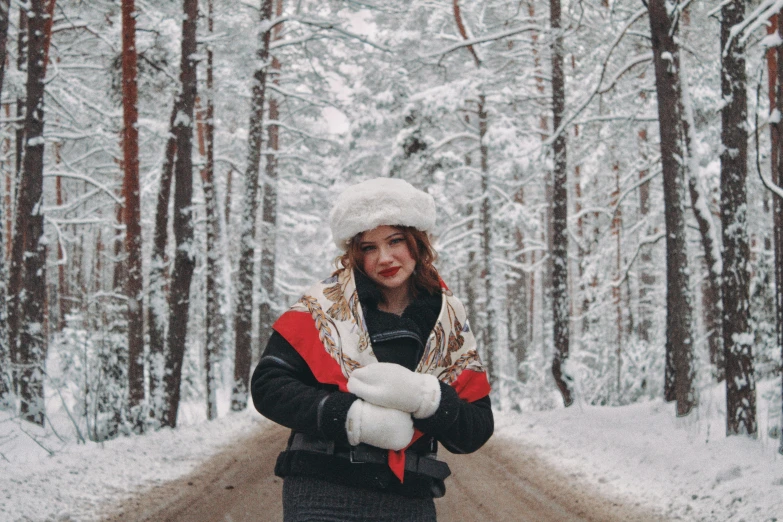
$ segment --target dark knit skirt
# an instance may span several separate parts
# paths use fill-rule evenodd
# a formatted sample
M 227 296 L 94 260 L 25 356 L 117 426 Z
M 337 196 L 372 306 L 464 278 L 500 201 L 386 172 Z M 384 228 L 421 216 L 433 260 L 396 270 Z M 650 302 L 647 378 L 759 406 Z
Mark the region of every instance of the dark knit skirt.
M 365 522 L 374 521 L 401 522 L 436 522 L 436 512 L 433 498 L 410 498 L 382 491 L 357 488 L 334 483 L 313 477 L 299 476 L 289 476 L 284 479 L 283 496 L 284 522 Z

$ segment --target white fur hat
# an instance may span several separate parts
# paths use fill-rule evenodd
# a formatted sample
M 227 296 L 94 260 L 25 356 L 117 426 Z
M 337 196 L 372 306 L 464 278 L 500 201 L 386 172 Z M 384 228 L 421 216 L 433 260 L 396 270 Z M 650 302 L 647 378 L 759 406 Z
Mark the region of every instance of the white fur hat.
M 433 230 L 436 219 L 435 203 L 432 196 L 414 187 L 404 180 L 395 178 L 375 178 L 348 187 L 338 197 L 330 213 L 329 220 L 334 242 L 342 250 L 346 250 L 350 240 L 357 234 L 383 225 L 394 226 L 409 226 L 428 233 Z

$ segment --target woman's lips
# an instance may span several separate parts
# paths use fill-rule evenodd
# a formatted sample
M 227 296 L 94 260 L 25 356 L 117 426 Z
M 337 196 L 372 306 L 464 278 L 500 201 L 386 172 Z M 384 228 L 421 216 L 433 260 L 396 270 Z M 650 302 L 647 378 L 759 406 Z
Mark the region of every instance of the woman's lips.
M 393 268 L 386 269 L 384 270 L 379 272 L 380 275 L 384 277 L 393 277 L 400 269 L 400 267 L 395 267 Z

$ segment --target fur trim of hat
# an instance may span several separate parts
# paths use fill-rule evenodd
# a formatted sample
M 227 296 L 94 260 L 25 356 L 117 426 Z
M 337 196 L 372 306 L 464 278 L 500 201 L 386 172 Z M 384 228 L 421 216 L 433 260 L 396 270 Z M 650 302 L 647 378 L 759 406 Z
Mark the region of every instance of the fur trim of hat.
M 375 178 L 348 187 L 338 197 L 329 215 L 330 226 L 335 245 L 342 250 L 347 250 L 350 240 L 357 234 L 383 225 L 394 226 L 409 226 L 425 232 L 433 232 L 436 219 L 435 200 L 427 193 L 417 189 L 407 182 L 396 178 Z

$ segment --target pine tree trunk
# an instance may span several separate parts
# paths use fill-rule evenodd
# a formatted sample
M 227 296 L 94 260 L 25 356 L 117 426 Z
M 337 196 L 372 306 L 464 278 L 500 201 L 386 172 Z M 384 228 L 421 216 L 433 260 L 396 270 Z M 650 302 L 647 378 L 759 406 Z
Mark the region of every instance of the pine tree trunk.
M 84 260 L 85 257 L 84 252 L 84 234 L 79 234 L 79 240 L 74 246 L 72 254 L 72 264 L 75 268 L 75 287 L 78 292 L 78 299 L 79 303 L 78 308 L 81 313 L 86 309 L 86 296 L 87 292 L 86 283 L 86 266 Z
M 7 294 L 7 277 L 5 260 L 7 245 L 6 241 L 10 241 L 11 237 L 9 231 L 4 231 L 6 212 L 11 212 L 7 200 L 3 197 L 4 201 L 0 201 L 0 248 L 0 368 L 0 409 L 9 405 L 12 388 L 12 375 L 10 371 L 12 364 L 8 337 Z M 10 16 L 10 0 L 0 0 L 0 99 L 2 96 L 4 81 L 5 66 L 7 55 L 7 40 Z
M 275 249 L 276 237 L 277 207 L 277 183 L 278 175 L 277 158 L 279 131 L 277 125 L 269 125 L 267 150 L 276 151 L 266 155 L 266 175 L 263 187 L 262 230 L 261 247 L 261 284 L 262 292 L 259 319 L 259 343 L 263 350 L 268 341 L 274 319 L 272 305 L 275 298 L 275 273 L 276 253 Z M 279 108 L 276 100 L 270 97 L 269 104 L 269 121 L 275 121 L 279 116 Z
M 129 361 L 128 330 L 129 309 L 128 299 L 117 298 L 124 293 L 127 279 L 125 252 L 125 235 L 120 235 L 115 231 L 122 230 L 125 226 L 125 205 L 116 204 L 116 224 L 112 238 L 113 246 L 111 295 L 107 297 L 109 302 L 106 308 L 108 319 L 109 346 L 111 350 L 109 373 L 110 379 L 110 386 L 108 393 L 111 400 L 112 419 L 109 425 L 108 438 L 115 438 L 119 433 L 119 427 L 128 420 L 130 382 L 128 374 L 130 367 Z M 120 168 L 124 173 L 124 165 Z
M 98 442 L 117 437 L 123 418 L 123 413 L 126 409 L 127 375 L 128 363 L 127 359 L 125 310 L 121 310 L 114 296 L 117 292 L 116 282 L 122 278 L 122 264 L 115 262 L 104 263 L 104 259 L 113 259 L 104 252 L 108 248 L 116 256 L 118 248 L 121 244 L 115 234 L 116 226 L 106 225 L 98 229 L 92 276 L 93 286 L 91 318 L 98 364 L 96 382 L 92 383 L 94 393 L 92 402 L 93 418 L 92 440 Z M 117 225 L 122 225 L 122 209 L 118 206 L 116 215 Z M 107 279 L 107 273 L 111 269 L 111 279 Z M 107 238 L 107 245 L 103 240 L 104 234 Z
M 17 42 L 17 69 L 20 74 L 26 74 L 29 48 L 29 44 L 27 35 L 28 31 L 28 21 L 27 10 L 20 6 L 19 15 L 19 22 Z M 18 190 L 22 167 L 24 148 L 24 120 L 25 100 L 21 97 L 17 97 L 16 103 L 17 107 L 16 142 L 16 158 L 17 192 Z
M 492 211 L 490 193 L 490 175 L 488 161 L 487 127 L 488 127 L 485 95 L 481 94 L 479 98 L 478 111 L 479 137 L 480 146 L 481 188 L 482 200 L 481 204 L 480 217 L 482 229 L 481 241 L 482 261 L 482 275 L 485 297 L 486 319 L 484 341 L 486 357 L 486 366 L 491 385 L 495 388 L 499 382 L 499 376 L 495 366 L 497 337 L 494 299 L 495 293 L 493 289 L 494 277 L 494 269 L 492 261 Z
M 685 174 L 682 159 L 684 155 L 682 125 L 679 56 L 679 49 L 672 30 L 672 19 L 667 9 L 670 4 L 663 0 L 649 0 L 648 6 L 655 68 L 660 141 L 664 190 L 664 206 L 666 233 L 667 271 L 666 363 L 665 368 L 664 396 L 667 401 L 677 400 L 677 416 L 687 415 L 697 403 L 693 385 L 694 374 L 691 326 L 692 311 L 689 290 L 689 278 L 685 237 L 684 203 L 685 193 Z
M 205 200 L 207 261 L 206 280 L 206 338 L 204 363 L 205 367 L 207 410 L 207 419 L 212 420 L 217 418 L 217 366 L 222 338 L 223 325 L 220 302 L 220 219 L 214 180 L 214 95 L 213 66 L 214 54 L 211 45 L 207 45 L 207 96 L 206 121 L 204 127 L 204 152 L 206 158 L 205 167 L 202 171 L 202 177 Z M 209 34 L 213 34 L 213 0 L 208 0 L 208 14 L 207 19 Z
M 270 151 L 266 156 L 265 180 L 263 188 L 262 230 L 261 275 L 262 299 L 259 317 L 260 329 L 259 343 L 261 347 L 265 347 L 271 334 L 272 325 L 274 320 L 274 312 L 272 307 L 275 297 L 276 232 L 277 224 L 277 196 L 278 162 L 277 154 L 280 149 L 279 136 L 279 126 L 274 123 L 278 121 L 280 116 L 278 100 L 270 93 L 269 100 L 269 117 L 267 150 Z M 279 84 L 279 76 L 281 65 L 277 58 L 273 56 L 271 65 L 270 78 L 274 84 Z M 273 30 L 271 41 L 279 40 L 283 24 L 279 24 Z M 275 13 L 276 17 L 282 16 L 283 0 L 276 0 Z
M 7 278 L 5 258 L 6 240 L 9 239 L 4 230 L 4 226 L 0 226 L 0 409 L 10 408 L 12 401 L 13 380 L 11 371 L 12 363 L 8 340 L 7 315 Z M 0 202 L 0 218 L 4 220 L 5 212 L 5 204 L 4 197 Z
M 178 104 L 180 108 L 176 121 L 175 132 L 177 143 L 177 155 L 174 174 L 174 185 L 173 230 L 176 249 L 171 282 L 171 287 L 164 385 L 166 398 L 166 406 L 162 422 L 164 426 L 176 427 L 182 368 L 185 352 L 190 303 L 190 286 L 195 265 L 192 200 L 193 184 L 192 148 L 194 111 L 197 88 L 196 65 L 197 51 L 196 27 L 198 15 L 198 0 L 183 0 L 183 16 L 180 74 L 181 90 Z
M 519 382 L 525 382 L 526 376 L 521 367 L 527 358 L 528 338 L 528 276 L 523 270 L 512 270 L 508 276 L 507 289 L 507 317 L 509 348 L 514 357 L 516 368 L 515 376 Z M 518 253 L 523 251 L 525 247 L 523 227 L 516 225 L 514 231 L 514 252 Z M 521 206 L 524 205 L 524 189 L 519 187 L 514 196 L 514 201 Z M 526 254 L 514 255 L 511 260 L 524 265 L 526 261 Z
M 58 313 L 57 322 L 57 331 L 60 332 L 65 328 L 68 311 L 68 296 L 66 272 L 66 260 L 63 240 L 58 240 L 57 249 L 57 269 L 58 273 L 57 294 Z M 62 176 L 56 176 L 55 181 L 55 190 L 56 204 L 59 208 L 64 204 L 64 200 L 62 186 Z M 59 160 L 59 151 L 60 143 L 56 142 L 54 146 L 56 151 L 55 155 Z
M 2 96 L 4 81 L 5 66 L 8 53 L 7 52 L 7 41 L 10 16 L 10 0 L 0 0 L 0 99 Z
M 95 294 L 99 294 L 103 292 L 103 287 L 102 283 L 103 279 L 103 270 L 104 248 L 102 236 L 102 228 L 98 228 L 97 235 L 95 242 L 95 252 L 92 270 L 93 270 L 92 279 L 93 286 L 92 291 Z M 99 310 L 102 314 L 103 309 Z
M 775 288 L 775 316 L 777 345 L 781 352 L 781 360 L 783 360 L 783 201 L 777 197 L 773 197 L 773 229 Z M 773 183 L 779 187 L 783 187 L 783 180 L 781 175 L 783 169 L 783 123 L 780 119 L 777 123 L 770 126 L 771 131 L 772 155 L 771 173 Z M 775 69 L 774 80 L 770 71 L 770 86 L 775 86 L 774 94 L 770 94 L 771 102 L 774 96 L 774 106 L 778 114 L 783 114 L 783 66 L 777 66 L 783 63 L 783 46 L 777 46 L 774 65 Z M 776 30 L 779 37 L 783 37 L 783 9 L 776 16 Z M 783 372 L 781 372 L 781 417 L 780 421 L 781 433 L 783 433 Z M 783 435 L 780 439 L 779 453 L 783 454 Z
M 479 268 L 476 252 L 476 243 L 474 234 L 470 233 L 468 237 L 466 246 L 467 250 L 467 275 L 464 282 L 465 306 L 467 318 L 475 330 L 478 324 L 478 313 L 476 305 L 477 296 L 475 283 L 480 279 Z M 474 214 L 474 208 L 472 204 L 467 204 L 465 214 L 468 219 L 467 224 L 468 233 L 474 230 L 476 225 L 476 220 Z
M 624 336 L 623 317 L 622 289 L 620 283 L 622 276 L 622 210 L 620 206 L 620 171 L 619 164 L 615 163 L 612 169 L 615 176 L 615 186 L 611 196 L 611 206 L 614 210 L 613 218 L 610 226 L 611 234 L 614 239 L 615 245 L 614 276 L 615 282 L 612 286 L 612 297 L 615 310 L 615 348 L 616 368 L 615 383 L 616 399 L 620 401 L 622 390 L 623 336 Z
M 173 106 L 169 124 L 170 133 L 166 144 L 164 160 L 161 170 L 160 185 L 157 199 L 148 292 L 148 313 L 150 400 L 150 416 L 154 419 L 161 419 L 164 406 L 164 398 L 163 377 L 165 369 L 165 337 L 167 325 L 168 297 L 168 288 L 167 279 L 169 263 L 166 254 L 168 239 L 169 205 L 171 194 L 171 185 L 176 157 L 177 145 L 174 126 L 179 109 L 179 98 Z
M 253 297 L 253 283 L 255 267 L 255 224 L 258 207 L 258 194 L 260 165 L 263 136 L 264 110 L 271 31 L 264 31 L 262 35 L 257 55 L 259 67 L 254 74 L 252 89 L 251 110 L 248 141 L 248 164 L 245 176 L 245 186 L 240 235 L 240 255 L 237 279 L 237 297 L 235 315 L 235 339 L 234 384 L 232 392 L 231 407 L 232 411 L 243 411 L 247 406 L 249 387 L 249 376 L 251 361 Z M 273 0 L 261 0 L 260 22 L 271 20 L 273 12 Z
M 753 435 L 757 434 L 755 383 L 752 348 L 754 337 L 749 328 L 749 277 L 748 262 L 750 254 L 747 232 L 747 197 L 745 188 L 747 171 L 747 101 L 744 47 L 739 38 L 729 39 L 731 29 L 744 20 L 745 0 L 733 0 L 722 5 L 721 36 L 722 76 L 721 80 L 723 100 L 721 142 L 721 209 L 723 252 L 723 301 L 724 307 L 723 336 L 726 371 L 727 435 L 745 434 Z
M 651 338 L 652 322 L 652 307 L 651 296 L 655 283 L 655 276 L 652 272 L 652 246 L 642 246 L 640 251 L 639 280 L 638 325 L 637 334 L 639 339 L 645 342 L 649 342 Z M 650 212 L 650 181 L 639 184 L 639 211 L 642 220 L 646 220 Z M 647 142 L 647 131 L 645 127 L 638 131 L 638 142 L 640 146 L 642 160 L 646 159 L 644 152 Z M 639 179 L 644 180 L 650 172 L 645 169 L 639 172 Z M 646 231 L 650 236 L 651 228 L 649 224 Z
M 233 167 L 228 170 L 226 178 L 226 191 L 224 199 L 224 222 L 227 226 L 230 222 L 231 212 L 231 197 L 233 181 L 233 175 L 234 171 Z
M 122 9 L 123 57 L 122 61 L 123 87 L 123 158 L 124 176 L 123 195 L 124 199 L 125 247 L 127 259 L 124 293 L 127 299 L 128 384 L 128 404 L 131 422 L 140 430 L 142 414 L 138 411 L 144 400 L 144 343 L 142 254 L 141 220 L 139 174 L 138 116 L 137 55 L 135 40 L 135 0 L 123 0 Z
M 580 322 L 573 321 L 575 327 L 579 324 L 579 328 L 576 339 L 583 339 L 585 334 L 585 320 L 586 310 L 582 309 L 585 302 L 586 289 L 585 280 L 585 266 L 587 262 L 585 244 L 585 234 L 584 217 L 582 213 L 583 207 L 582 182 L 581 179 L 581 167 L 577 164 L 574 168 L 574 178 L 573 182 L 574 190 L 574 213 L 577 217 L 577 226 L 576 230 L 577 238 L 577 258 L 575 262 L 576 270 L 576 279 L 579 291 L 573 292 L 574 283 L 572 278 L 570 279 L 572 287 L 571 296 L 571 307 L 573 316 L 573 311 L 576 311 L 580 317 Z M 578 125 L 574 127 L 578 130 Z
M 21 414 L 23 419 L 43 426 L 45 417 L 43 380 L 47 347 L 43 329 L 46 297 L 46 246 L 41 240 L 44 232 L 42 208 L 43 188 L 44 119 L 43 98 L 44 94 L 45 14 L 43 0 L 31 0 L 29 9 L 30 15 L 28 27 L 28 52 L 24 133 L 26 137 L 21 182 L 16 212 L 16 236 L 14 242 L 14 260 L 22 260 L 16 271 L 22 273 L 24 296 L 18 299 L 21 311 L 19 330 L 19 391 L 21 402 Z
M 0 409 L 10 408 L 12 403 L 13 381 L 11 369 L 12 365 L 11 357 L 8 340 L 7 317 L 7 309 L 6 298 L 7 294 L 6 285 L 6 273 L 4 256 L 0 256 Z M 5 247 L 4 235 L 0 239 L 0 247 Z
M 716 380 L 723 381 L 725 374 L 725 366 L 723 350 L 723 327 L 721 318 L 722 312 L 722 292 L 720 284 L 721 278 L 721 259 L 716 259 L 715 250 L 720 247 L 714 243 L 717 238 L 711 216 L 708 212 L 705 196 L 700 192 L 694 174 L 691 170 L 688 181 L 691 204 L 698 226 L 701 237 L 704 254 L 704 264 L 709 275 L 704 280 L 702 286 L 705 329 L 707 330 L 707 337 L 710 361 L 714 365 Z
M 11 239 L 13 236 L 13 210 L 12 195 L 14 191 L 15 172 L 11 167 L 11 160 L 9 158 L 12 145 L 12 141 L 9 133 L 3 138 L 1 152 L 5 160 L 0 163 L 4 180 L 4 190 L 3 198 L 4 204 L 3 225 L 5 228 L 5 236 L 7 239 L 3 253 L 6 257 L 6 259 L 10 259 L 11 253 Z M 4 103 L 2 113 L 7 119 L 11 120 L 11 103 Z
M 552 206 L 552 248 L 551 252 L 553 333 L 554 351 L 552 366 L 552 373 L 566 407 L 571 405 L 574 399 L 571 387 L 571 379 L 564 367 L 569 355 L 569 324 L 570 318 L 568 288 L 568 241 L 567 220 L 568 208 L 567 185 L 567 163 L 566 136 L 564 132 L 559 132 L 554 141 L 553 148 L 554 160 Z M 550 25 L 555 34 L 551 51 L 552 75 L 553 129 L 557 132 L 562 122 L 565 106 L 565 81 L 563 63 L 563 38 L 561 28 L 561 9 L 560 0 L 550 0 Z
M 7 197 L 1 197 L 0 202 L 0 221 L 4 221 L 0 226 L 0 409 L 10 409 L 12 404 L 13 379 L 11 370 L 12 364 L 8 335 L 8 326 L 6 254 L 8 243 L 10 237 L 5 226 L 6 212 L 10 210 Z

